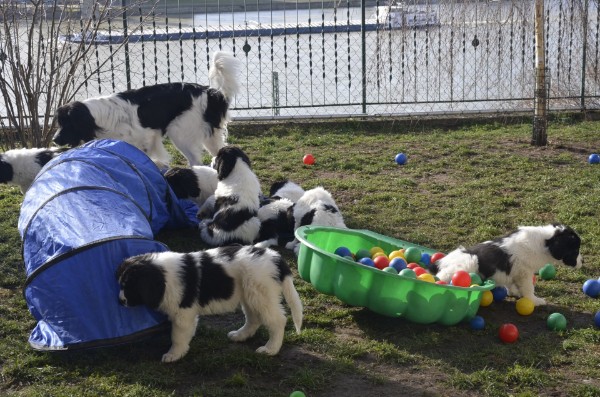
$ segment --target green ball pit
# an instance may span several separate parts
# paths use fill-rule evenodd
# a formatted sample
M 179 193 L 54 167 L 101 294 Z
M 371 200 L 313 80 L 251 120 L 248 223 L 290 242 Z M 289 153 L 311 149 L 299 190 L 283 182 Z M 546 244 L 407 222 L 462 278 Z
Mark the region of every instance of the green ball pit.
M 417 323 L 424 324 L 437 323 L 445 325 L 453 325 L 469 320 L 475 316 L 479 308 L 483 292 L 493 289 L 495 285 L 491 280 L 480 286 L 464 288 L 447 285 L 441 285 L 390 273 L 360 264 L 334 254 L 336 247 L 345 246 L 355 253 L 359 248 L 378 246 L 389 252 L 402 248 L 416 247 L 425 253 L 432 254 L 437 251 L 428 248 L 365 230 L 343 229 L 329 227 L 303 226 L 296 230 L 295 235 L 301 243 L 298 255 L 298 270 L 301 278 L 313 285 L 315 289 L 324 294 L 335 296 L 347 305 L 365 307 L 377 313 L 391 317 L 398 317 Z

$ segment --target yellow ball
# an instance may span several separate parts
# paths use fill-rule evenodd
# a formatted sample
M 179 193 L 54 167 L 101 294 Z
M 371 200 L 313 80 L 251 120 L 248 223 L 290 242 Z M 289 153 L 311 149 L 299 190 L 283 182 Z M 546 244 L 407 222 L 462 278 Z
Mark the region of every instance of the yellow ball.
M 397 257 L 399 257 L 405 260 L 403 252 L 402 252 L 398 250 L 394 250 L 396 251 L 392 251 L 389 255 L 388 258 L 391 260 Z
M 491 291 L 487 290 L 483 292 L 482 297 L 480 302 L 480 306 L 486 307 L 490 305 L 493 301 L 493 295 Z
M 428 282 L 433 283 L 435 282 L 435 280 L 434 276 L 428 273 L 424 273 L 420 275 L 419 274 L 418 279 Z
M 531 314 L 534 310 L 535 305 L 534 304 L 531 300 L 525 297 L 521 297 L 523 298 L 518 299 L 516 303 L 516 311 L 521 315 L 526 316 Z
M 376 252 L 380 252 L 384 253 L 384 251 L 381 247 L 375 246 L 369 250 L 372 257 L 373 257 Z
M 376 252 L 372 254 L 372 259 L 374 259 L 379 256 L 385 256 L 387 259 L 387 255 L 383 252 Z

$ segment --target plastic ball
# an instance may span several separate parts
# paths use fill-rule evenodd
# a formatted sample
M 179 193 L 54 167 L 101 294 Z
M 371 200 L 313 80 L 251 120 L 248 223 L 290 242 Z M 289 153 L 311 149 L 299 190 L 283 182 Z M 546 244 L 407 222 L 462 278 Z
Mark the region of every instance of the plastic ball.
M 499 329 L 499 338 L 505 343 L 511 343 L 515 342 L 518 338 L 519 334 L 518 329 L 514 324 L 510 323 L 507 323 L 502 325 Z
M 384 255 L 379 255 L 381 256 L 376 256 L 373 260 L 375 267 L 381 270 L 389 266 L 389 259 Z
M 407 269 L 404 269 L 399 272 L 399 275 L 411 278 L 416 279 L 417 276 L 415 272 L 411 269 Z
M 289 397 L 306 397 L 305 393 L 301 391 L 293 391 L 290 395 Z
M 407 264 L 405 260 L 404 259 L 400 257 L 396 257 L 391 260 L 389 266 L 393 267 L 395 269 L 399 272 L 402 270 L 407 268 Z
M 436 280 L 435 283 L 439 285 L 447 285 L 448 283 L 442 280 Z
M 594 319 L 594 323 L 596 327 L 600 328 L 600 311 L 599 311 L 595 313 Z
M 313 155 L 311 154 L 306 154 L 303 158 L 303 163 L 306 165 L 312 165 L 315 163 L 315 159 Z
M 592 153 L 588 158 L 589 165 L 590 164 L 596 164 L 600 163 L 600 155 L 595 153 Z
M 595 279 L 588 279 L 588 280 L 584 282 L 582 289 L 585 294 L 593 298 L 597 298 L 600 294 L 600 281 L 599 281 Z
M 440 252 L 437 252 L 433 254 L 430 259 L 430 263 L 434 263 L 438 261 L 438 260 L 443 258 L 444 256 L 445 258 L 445 254 Z
M 342 246 L 341 246 L 337 248 L 334 253 L 337 255 L 344 257 L 347 256 L 352 256 L 351 250 L 346 247 Z
M 396 250 L 391 252 L 390 253 L 388 257 L 391 261 L 392 260 L 396 258 L 400 258 L 404 259 L 404 254 L 403 252 L 399 250 Z
M 381 270 L 387 273 L 390 273 L 396 275 L 398 274 L 398 272 L 395 268 L 391 267 L 387 266 L 389 267 L 387 267 Z
M 471 284 L 471 278 L 468 272 L 467 272 L 463 270 L 457 270 L 452 277 L 452 285 L 462 287 L 469 287 Z
M 535 307 L 534 302 L 529 299 L 530 298 L 522 297 L 516 301 L 516 311 L 521 315 L 525 316 L 529 315 L 533 312 Z
M 355 255 L 356 259 L 359 260 L 363 258 L 371 258 L 371 254 L 369 250 L 362 248 L 358 250 Z
M 428 267 L 430 264 L 431 257 L 430 255 L 426 253 L 422 253 L 420 261 L 425 267 Z
M 375 247 L 370 248 L 369 252 L 370 252 L 371 257 L 374 256 L 375 253 L 379 252 L 384 253 L 384 252 L 383 248 L 377 246 L 373 246 Z
M 471 278 L 471 283 L 476 285 L 479 286 L 483 284 L 483 280 L 481 278 L 478 273 L 472 272 L 469 273 L 469 274 Z
M 470 323 L 471 329 L 478 330 L 483 330 L 485 326 L 485 320 L 480 316 L 474 316 L 470 321 Z
M 558 331 L 562 331 L 566 329 L 567 323 L 565 316 L 560 313 L 553 313 L 548 316 L 547 321 L 547 327 L 551 330 Z
M 422 255 L 421 250 L 415 247 L 410 247 L 405 250 L 404 255 L 405 258 L 407 262 L 414 262 L 416 263 L 420 261 Z
M 483 292 L 480 303 L 480 307 L 481 306 L 485 307 L 490 306 L 494 299 L 492 292 L 488 290 L 487 290 Z
M 351 255 L 347 255 L 349 256 L 343 256 L 343 258 L 350 260 L 354 262 L 355 260 L 355 258 Z
M 386 254 L 383 252 L 376 252 L 370 257 L 373 259 L 374 259 L 379 256 L 383 256 L 387 258 L 386 259 L 388 258 Z M 389 262 L 389 259 L 388 260 Z
M 435 281 L 434 277 L 431 274 L 427 273 L 423 273 L 419 275 L 416 277 L 420 280 L 432 283 L 436 282 Z
M 503 286 L 499 286 L 494 288 L 493 288 L 491 292 L 492 292 L 493 296 L 495 302 L 499 302 L 505 299 L 508 294 L 507 288 Z
M 539 272 L 539 277 L 544 280 L 549 280 L 553 279 L 556 275 L 556 268 L 551 264 L 547 264 L 541 268 Z
M 361 258 L 358 262 L 366 266 L 375 267 L 375 265 L 374 261 L 370 258 Z
M 395 162 L 399 165 L 403 165 L 407 162 L 407 158 L 406 154 L 402 153 L 398 153 L 395 157 Z
M 411 270 L 413 270 L 417 276 L 417 277 L 423 274 L 427 274 L 427 271 L 423 268 L 419 266 L 418 266 Z

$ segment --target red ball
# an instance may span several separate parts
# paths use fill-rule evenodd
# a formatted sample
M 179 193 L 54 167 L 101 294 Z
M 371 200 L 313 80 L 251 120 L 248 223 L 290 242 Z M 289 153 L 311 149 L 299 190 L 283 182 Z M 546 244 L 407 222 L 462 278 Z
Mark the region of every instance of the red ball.
M 417 276 L 417 277 L 423 274 L 427 273 L 427 271 L 423 268 L 419 266 L 416 267 L 412 269 L 415 273 Z
M 447 282 L 443 281 L 444 280 L 439 280 L 435 282 L 436 284 L 443 285 L 447 285 Z
M 389 266 L 389 260 L 386 256 L 382 255 L 375 257 L 373 260 L 375 264 L 375 267 L 381 270 Z
M 513 324 L 511 323 L 507 323 L 502 325 L 499 329 L 499 338 L 505 343 L 511 343 L 515 342 L 518 338 L 519 334 L 517 327 Z
M 471 277 L 469 273 L 463 270 L 458 270 L 452 277 L 452 285 L 462 287 L 470 287 L 471 285 Z
M 315 159 L 313 155 L 311 154 L 306 154 L 303 158 L 303 163 L 307 165 L 312 165 L 315 163 Z
M 446 254 L 439 252 L 435 252 L 437 253 L 432 254 L 430 260 L 431 265 L 440 259 L 446 256 L 444 255 Z
M 412 263 L 408 263 L 406 267 L 410 269 L 413 269 L 420 266 L 417 263 L 411 262 Z

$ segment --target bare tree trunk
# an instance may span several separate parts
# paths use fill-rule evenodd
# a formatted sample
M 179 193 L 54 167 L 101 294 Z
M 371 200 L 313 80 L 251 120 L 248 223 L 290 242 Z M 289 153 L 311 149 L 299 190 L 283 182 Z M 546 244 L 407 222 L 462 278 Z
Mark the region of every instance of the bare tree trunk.
M 548 95 L 546 83 L 545 48 L 544 35 L 544 24 L 543 20 L 544 10 L 544 0 L 536 0 L 535 7 L 535 56 L 536 68 L 535 72 L 536 78 L 534 102 L 534 115 L 533 126 L 532 145 L 539 146 L 543 146 L 547 145 L 547 101 Z

